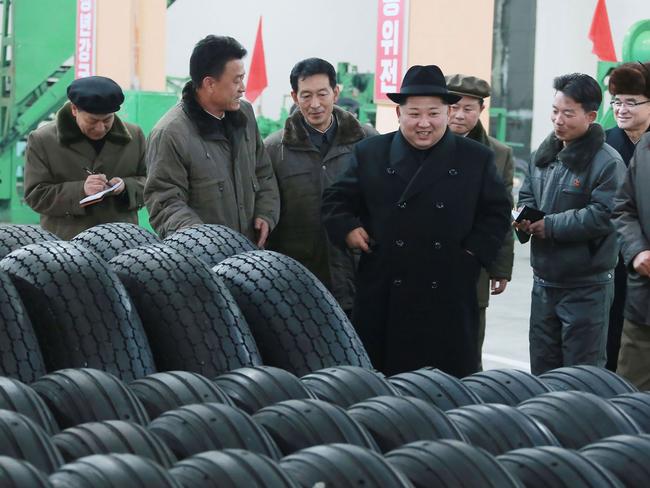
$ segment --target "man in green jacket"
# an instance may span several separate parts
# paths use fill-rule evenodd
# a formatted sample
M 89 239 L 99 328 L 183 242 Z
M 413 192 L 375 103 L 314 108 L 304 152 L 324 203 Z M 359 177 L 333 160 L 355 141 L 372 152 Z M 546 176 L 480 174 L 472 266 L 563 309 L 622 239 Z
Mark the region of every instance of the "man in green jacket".
M 69 86 L 67 92 L 69 100 L 57 113 L 55 120 L 35 130 L 29 135 L 25 158 L 25 200 L 30 207 L 40 214 L 41 227 L 68 241 L 80 232 L 98 224 L 114 222 L 138 223 L 137 211 L 143 204 L 145 138 L 140 127 L 123 121 L 115 115 L 124 99 L 121 88 L 111 79 L 99 76 L 77 79 Z M 120 184 L 112 193 L 97 203 L 87 206 L 79 205 L 82 199 L 116 184 Z
M 640 390 L 644 391 L 650 389 L 650 193 L 648 189 L 650 182 L 650 133 L 645 133 L 638 142 L 624 179 L 617 191 L 613 213 L 614 222 L 621 246 L 621 254 L 628 272 L 627 277 L 627 286 L 620 354 L 618 360 L 617 373 L 629 380 Z
M 350 314 L 353 305 L 355 266 L 352 252 L 330 245 L 324 228 L 321 222 L 321 203 L 323 190 L 334 182 L 346 167 L 353 145 L 367 137 L 378 133 L 373 128 L 361 125 L 351 113 L 335 106 L 339 94 L 334 67 L 327 61 L 317 58 L 308 58 L 297 63 L 290 73 L 291 95 L 298 109 L 287 120 L 284 128 L 270 135 L 264 142 L 274 167 L 280 191 L 281 211 L 279 223 L 269 239 L 269 248 L 290 256 L 302 263 L 328 287 L 345 311 Z
M 269 233 L 277 222 L 279 211 L 279 196 L 273 169 L 262 142 L 251 105 L 241 99 L 245 91 L 243 58 L 247 52 L 234 38 L 209 35 L 197 43 L 190 58 L 190 80 L 183 89 L 182 101 L 165 114 L 152 131 L 147 146 L 146 161 L 148 173 L 144 194 L 152 225 L 161 238 L 187 226 L 205 223 L 225 225 L 245 235 L 260 247 L 264 246 Z
M 512 149 L 486 133 L 479 118 L 484 109 L 484 99 L 490 96 L 491 89 L 487 81 L 476 77 L 459 74 L 455 74 L 446 77 L 448 90 L 463 97 L 454 104 L 450 105 L 450 109 L 448 126 L 454 133 L 474 140 L 494 150 L 497 173 L 503 181 L 509 197 L 512 198 L 513 176 L 514 167 Z M 478 358 L 479 370 L 482 369 L 481 351 L 484 340 L 486 323 L 486 308 L 488 307 L 490 294 L 497 295 L 505 291 L 508 282 L 511 278 L 514 254 L 514 241 L 512 232 L 509 232 L 497 256 L 488 269 L 482 267 L 477 286 L 477 293 L 480 313 Z

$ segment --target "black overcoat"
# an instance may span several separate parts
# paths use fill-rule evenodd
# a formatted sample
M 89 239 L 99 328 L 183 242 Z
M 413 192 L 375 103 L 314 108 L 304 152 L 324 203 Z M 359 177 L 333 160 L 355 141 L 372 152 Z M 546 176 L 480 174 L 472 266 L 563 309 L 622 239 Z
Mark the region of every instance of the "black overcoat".
M 348 232 L 362 225 L 371 237 L 372 252 L 361 257 L 353 316 L 353 321 L 375 367 L 387 375 L 432 365 L 460 378 L 476 371 L 478 316 L 476 284 L 481 264 L 486 267 L 494 259 L 510 225 L 510 203 L 503 183 L 497 175 L 492 150 L 478 143 L 455 135 L 448 130 L 420 165 L 411 148 L 399 131 L 367 139 L 356 145 L 347 171 L 324 193 L 323 220 L 332 241 L 343 247 Z

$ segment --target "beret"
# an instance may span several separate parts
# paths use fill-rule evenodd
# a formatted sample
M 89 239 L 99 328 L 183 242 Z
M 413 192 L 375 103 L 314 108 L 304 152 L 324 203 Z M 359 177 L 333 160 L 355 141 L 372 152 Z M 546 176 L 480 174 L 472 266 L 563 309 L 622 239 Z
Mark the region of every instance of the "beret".
M 488 82 L 477 77 L 460 74 L 455 74 L 453 75 L 446 76 L 447 87 L 450 92 L 460 95 L 473 97 L 483 99 L 489 97 L 491 92 L 490 86 Z
M 124 101 L 124 95 L 121 88 L 116 82 L 109 78 L 101 76 L 91 76 L 74 80 L 67 89 L 67 93 L 69 100 L 81 110 L 87 112 L 95 114 L 107 114 L 119 111 L 121 103 Z
M 650 63 L 640 63 L 625 63 L 614 69 L 609 75 L 608 88 L 609 92 L 613 95 L 621 94 L 638 95 L 644 95 L 650 98 Z

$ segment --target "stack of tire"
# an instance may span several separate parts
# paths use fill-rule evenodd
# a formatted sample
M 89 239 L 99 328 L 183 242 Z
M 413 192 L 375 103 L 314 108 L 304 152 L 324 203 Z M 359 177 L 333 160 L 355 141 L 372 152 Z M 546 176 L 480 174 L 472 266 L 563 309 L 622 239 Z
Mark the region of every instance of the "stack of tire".
M 0 486 L 18 487 L 276 487 L 433 487 L 594 487 L 646 486 L 650 475 L 650 392 L 640 392 L 612 372 L 589 366 L 561 368 L 537 377 L 518 370 L 491 370 L 458 379 L 430 367 L 386 378 L 374 370 L 348 319 L 325 288 L 305 269 L 286 256 L 258 250 L 240 234 L 219 226 L 197 226 L 180 231 L 162 242 L 154 235 L 131 224 L 109 224 L 89 229 L 70 242 L 61 242 L 35 226 L 0 226 L 0 348 Z

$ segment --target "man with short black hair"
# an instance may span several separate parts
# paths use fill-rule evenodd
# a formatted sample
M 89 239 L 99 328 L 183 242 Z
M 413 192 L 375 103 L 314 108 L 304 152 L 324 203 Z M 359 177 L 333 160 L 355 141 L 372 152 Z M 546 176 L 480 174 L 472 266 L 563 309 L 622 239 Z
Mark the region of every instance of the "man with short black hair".
M 618 153 L 606 143 L 603 128 L 594 122 L 602 99 L 599 84 L 589 75 L 575 73 L 558 77 L 554 81 L 555 94 L 551 118 L 554 130 L 541 144 L 530 162 L 528 175 L 519 193 L 519 204 L 544 211 L 546 216 L 534 222 L 524 220 L 514 224 L 521 242 L 531 241 L 531 263 L 534 273 L 529 334 L 531 370 L 536 375 L 558 367 L 585 364 L 603 367 L 606 359 L 606 343 L 609 312 L 613 297 L 613 274 L 618 251 L 618 246 L 611 217 L 616 189 L 623 177 L 625 167 Z
M 181 103 L 174 107 L 156 124 L 149 138 L 146 157 L 148 173 L 145 189 L 145 201 L 150 214 L 150 222 L 161 238 L 187 226 L 205 223 L 225 225 L 245 235 L 260 247 L 264 246 L 269 233 L 277 222 L 279 211 L 279 195 L 273 169 L 264 148 L 251 105 L 241 99 L 245 91 L 243 58 L 247 52 L 234 38 L 209 35 L 197 43 L 190 58 L 190 81 L 185 85 Z
M 353 322 L 375 367 L 387 375 L 432 366 L 459 377 L 471 374 L 477 370 L 478 342 L 478 311 L 476 284 L 481 266 L 490 266 L 509 228 L 510 203 L 503 183 L 497 175 L 492 151 L 479 143 L 453 134 L 448 128 L 448 105 L 461 99 L 447 90 L 444 76 L 438 67 L 416 65 L 407 71 L 399 92 L 387 94 L 395 103 L 400 130 L 359 142 L 354 148 L 349 167 L 338 181 L 325 190 L 323 198 L 323 220 L 333 244 L 361 250 Z
M 115 222 L 138 223 L 137 211 L 143 204 L 145 138 L 140 127 L 124 121 L 116 115 L 124 99 L 122 89 L 111 79 L 99 75 L 77 79 L 66 89 L 69 101 L 57 112 L 55 120 L 35 130 L 29 135 L 25 157 L 25 202 L 40 215 L 41 226 L 64 240 L 69 240 L 82 231 L 99 224 Z M 118 184 L 114 191 L 93 205 L 81 206 L 79 200 Z
M 460 74 L 455 74 L 446 77 L 447 85 L 449 92 L 462 96 L 460 100 L 450 106 L 449 117 L 449 128 L 456 134 L 476 141 L 492 149 L 495 154 L 495 163 L 498 174 L 502 179 L 509 197 L 512 197 L 513 176 L 514 168 L 512 149 L 508 146 L 487 134 L 479 118 L 485 107 L 484 99 L 490 96 L 491 90 L 489 83 L 481 78 Z M 508 232 L 495 260 L 490 264 L 489 268 L 482 268 L 477 287 L 480 320 L 479 325 L 479 354 L 478 358 L 479 370 L 482 370 L 482 363 L 481 352 L 484 340 L 486 323 L 486 308 L 488 307 L 490 294 L 497 295 L 505 291 L 508 282 L 511 278 L 514 255 L 514 241 L 512 232 Z
M 269 238 L 268 248 L 290 256 L 303 264 L 327 286 L 346 313 L 351 314 L 355 287 L 355 262 L 351 251 L 330 245 L 320 216 L 323 190 L 334 182 L 345 169 L 354 144 L 369 136 L 378 134 L 373 128 L 361 125 L 353 115 L 335 105 L 339 94 L 334 67 L 327 61 L 317 58 L 308 58 L 297 63 L 290 73 L 291 95 L 298 109 L 287 119 L 284 128 L 272 134 L 264 141 L 277 177 L 281 200 L 281 212 L 279 222 Z

